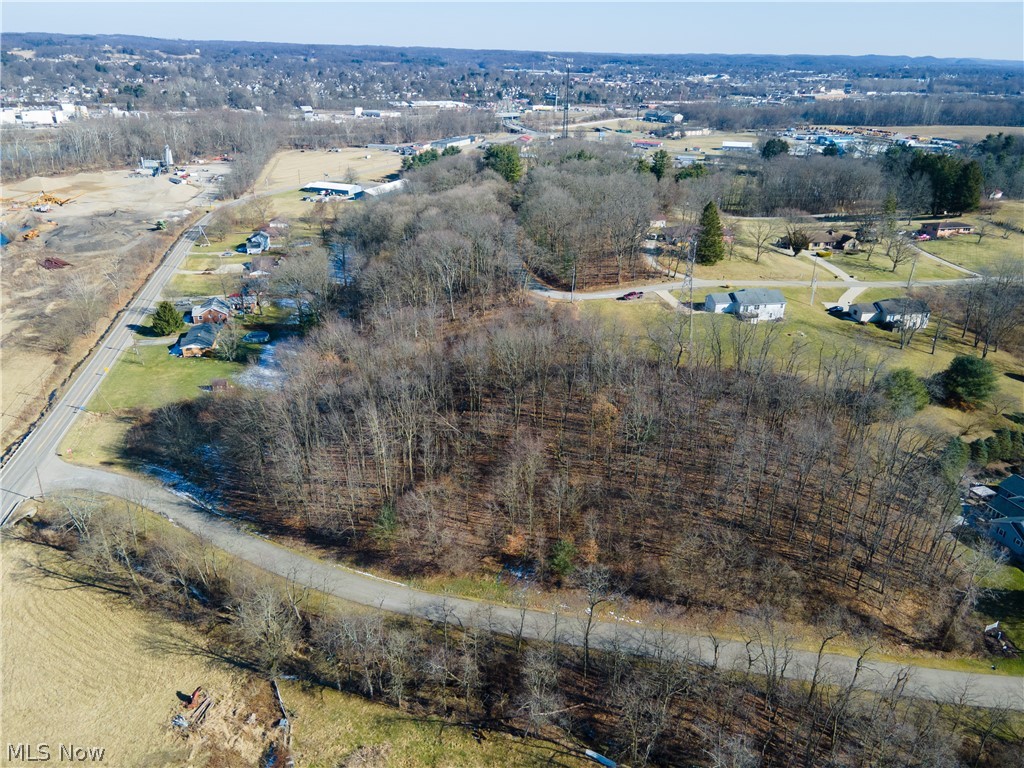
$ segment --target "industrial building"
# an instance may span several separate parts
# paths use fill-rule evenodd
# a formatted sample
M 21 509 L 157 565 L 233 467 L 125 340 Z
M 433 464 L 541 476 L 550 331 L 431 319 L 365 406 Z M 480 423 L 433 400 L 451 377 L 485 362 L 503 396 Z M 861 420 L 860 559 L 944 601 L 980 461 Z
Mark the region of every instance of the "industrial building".
M 364 190 L 362 186 L 354 184 L 350 184 L 326 181 L 321 182 L 309 182 L 301 188 L 301 191 L 329 197 L 340 197 L 346 199 L 353 199 L 361 195 Z

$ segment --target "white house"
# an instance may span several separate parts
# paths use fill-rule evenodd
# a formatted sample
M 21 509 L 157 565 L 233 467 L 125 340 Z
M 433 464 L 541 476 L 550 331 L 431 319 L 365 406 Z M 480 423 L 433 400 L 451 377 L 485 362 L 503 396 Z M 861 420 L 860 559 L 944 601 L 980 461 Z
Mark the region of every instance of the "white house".
M 930 319 L 930 309 L 925 301 L 908 298 L 895 298 L 868 303 L 854 304 L 850 306 L 849 314 L 855 321 L 862 324 L 873 323 L 891 328 L 896 327 L 905 327 L 921 329 L 926 328 Z
M 756 324 L 761 321 L 779 320 L 783 318 L 786 304 L 785 296 L 778 289 L 753 288 L 755 289 L 743 289 L 728 293 L 714 293 L 706 295 L 704 307 L 706 311 L 714 313 L 727 313 L 736 315 L 739 319 Z
M 246 240 L 245 247 L 245 252 L 250 255 L 262 253 L 270 248 L 270 238 L 268 233 L 263 231 L 256 231 Z

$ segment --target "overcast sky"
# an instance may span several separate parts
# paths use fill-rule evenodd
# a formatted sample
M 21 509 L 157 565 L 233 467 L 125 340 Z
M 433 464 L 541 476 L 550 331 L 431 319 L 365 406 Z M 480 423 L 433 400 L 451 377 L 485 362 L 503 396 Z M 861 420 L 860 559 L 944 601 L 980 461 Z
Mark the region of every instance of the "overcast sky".
M 373 2 L 261 2 L 254 0 L 227 2 L 63 2 L 2 0 L 2 32 L 118 33 L 193 40 L 230 40 L 556 51 L 678 53 L 879 54 L 1024 60 L 1024 4 L 1019 0 L 1004 2 L 947 2 L 931 0 L 904 2 L 841 2 L 830 0 L 799 2 L 573 2 Z

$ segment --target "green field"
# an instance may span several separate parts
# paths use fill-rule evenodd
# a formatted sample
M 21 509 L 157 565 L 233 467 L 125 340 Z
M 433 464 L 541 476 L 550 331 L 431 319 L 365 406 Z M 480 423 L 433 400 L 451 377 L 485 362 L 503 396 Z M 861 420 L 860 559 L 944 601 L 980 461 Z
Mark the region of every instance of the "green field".
M 244 369 L 244 365 L 208 358 L 181 358 L 170 355 L 164 345 L 138 346 L 138 356 L 130 351 L 126 352 L 104 380 L 87 409 L 99 413 L 140 408 L 151 409 L 172 402 L 195 397 L 215 378 L 228 378 Z
M 865 281 L 891 281 L 895 280 L 906 281 L 910 276 L 912 267 L 914 281 L 941 279 L 957 279 L 965 277 L 964 274 L 928 258 L 919 256 L 915 268 L 910 261 L 900 264 L 894 273 L 892 266 L 892 262 L 885 258 L 884 252 L 881 248 L 877 248 L 869 262 L 865 252 L 853 253 L 836 253 L 828 257 L 827 261 L 858 280 Z
M 202 275 L 177 273 L 170 280 L 164 290 L 164 297 L 171 299 L 190 297 L 224 296 L 235 292 L 240 288 L 241 275 L 219 274 Z
M 995 269 L 1006 263 L 1016 263 L 1017 272 L 1024 270 L 1024 234 L 989 224 L 990 230 L 979 242 L 978 235 L 961 235 L 939 240 L 920 242 L 919 247 L 934 255 L 969 269 L 983 271 Z M 1024 201 L 1010 201 L 1001 205 L 990 218 L 996 222 L 1005 222 L 1019 228 L 1024 226 Z M 965 215 L 959 220 L 976 227 L 984 225 L 982 217 L 975 215 Z
M 60 452 L 72 461 L 89 465 L 124 465 L 122 449 L 125 436 L 140 411 L 150 410 L 174 402 L 199 396 L 214 378 L 230 378 L 242 370 L 245 365 L 206 358 L 180 358 L 169 354 L 164 344 L 139 346 L 137 355 L 130 351 L 125 352 L 106 377 L 96 393 L 61 444 Z

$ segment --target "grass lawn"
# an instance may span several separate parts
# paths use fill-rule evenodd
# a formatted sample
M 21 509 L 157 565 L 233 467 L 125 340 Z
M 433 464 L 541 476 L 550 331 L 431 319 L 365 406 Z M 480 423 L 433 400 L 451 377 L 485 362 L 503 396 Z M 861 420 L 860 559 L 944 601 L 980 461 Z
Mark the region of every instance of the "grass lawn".
M 246 254 L 233 253 L 229 256 L 222 256 L 220 251 L 212 253 L 204 253 L 193 251 L 185 259 L 181 268 L 188 271 L 200 271 L 208 269 L 213 270 L 221 266 L 229 264 L 244 264 L 254 258 Z
M 763 252 L 759 262 L 755 262 L 755 249 L 737 245 L 733 258 L 727 257 L 713 266 L 695 265 L 695 277 L 699 279 L 727 281 L 732 280 L 801 280 L 810 281 L 814 266 L 804 259 L 791 257 L 775 249 Z M 663 259 L 663 264 L 671 268 L 676 266 L 675 260 L 668 262 Z M 824 270 L 818 269 L 819 280 L 823 279 Z M 679 264 L 679 272 L 685 271 L 685 264 Z M 831 274 L 825 273 L 825 278 L 830 278 Z
M 234 229 L 226 234 L 223 238 L 217 239 L 209 238 L 209 245 L 197 243 L 191 250 L 190 255 L 200 253 L 217 255 L 225 251 L 230 251 L 235 252 L 237 247 L 245 242 L 248 237 L 252 234 L 252 230 L 246 229 Z
M 466 731 L 432 716 L 416 716 L 331 689 L 307 688 L 298 683 L 284 682 L 279 686 L 287 707 L 295 712 L 294 751 L 301 757 L 297 764 L 317 768 L 333 768 L 340 765 L 379 766 L 383 768 L 417 768 L 431 766 L 463 766 L 470 768 L 496 766 L 581 766 L 595 764 L 581 757 L 567 755 L 563 746 L 501 733 L 488 733 L 480 744 Z M 360 758 L 370 755 L 367 762 Z
M 648 330 L 671 320 L 675 315 L 660 298 L 654 295 L 653 290 L 639 300 L 629 301 L 618 301 L 613 299 L 590 300 L 578 302 L 575 306 L 582 317 L 594 319 L 610 332 L 632 339 L 647 338 Z
M 869 263 L 865 253 L 848 254 L 839 252 L 828 257 L 827 261 L 857 279 L 865 281 L 889 281 L 898 280 L 905 281 L 909 278 L 912 266 L 911 262 L 902 263 L 893 273 L 892 263 L 885 258 L 884 253 L 880 248 L 877 248 Z M 963 278 L 965 275 L 925 257 L 919 257 L 914 272 L 914 280 L 949 279 Z
M 1010 565 L 1001 565 L 982 581 L 981 585 L 986 591 L 978 606 L 979 613 L 991 620 L 1000 622 L 1001 628 L 1019 649 L 1024 649 L 1024 573 L 1020 568 Z M 1010 666 L 1016 669 L 1017 674 L 1024 674 L 1024 657 L 1013 661 L 1001 661 L 996 664 L 1000 667 Z
M 240 285 L 241 275 L 219 274 L 201 275 L 176 273 L 168 283 L 164 290 L 164 296 L 169 299 L 190 297 L 224 296 L 237 291 Z
M 112 369 L 87 407 L 88 412 L 107 413 L 137 408 L 153 409 L 168 403 L 195 397 L 215 378 L 228 378 L 244 369 L 244 365 L 206 358 L 180 358 L 170 355 L 164 345 L 138 346 L 138 356 L 127 351 Z
M 991 232 L 982 238 L 981 243 L 976 235 L 963 235 L 937 240 L 921 242 L 918 246 L 927 252 L 961 266 L 977 271 L 983 271 L 996 268 L 1007 262 L 1016 262 L 1017 271 L 1024 269 L 1024 236 L 1018 232 L 1007 231 L 997 227 L 992 227 Z M 992 217 L 997 221 L 1009 221 L 1018 227 L 1024 225 L 1018 213 L 1012 218 L 1002 211 L 1014 211 L 1017 206 L 1012 206 L 1008 209 L 1003 208 Z M 967 215 L 958 220 L 977 227 L 981 222 L 980 217 Z

